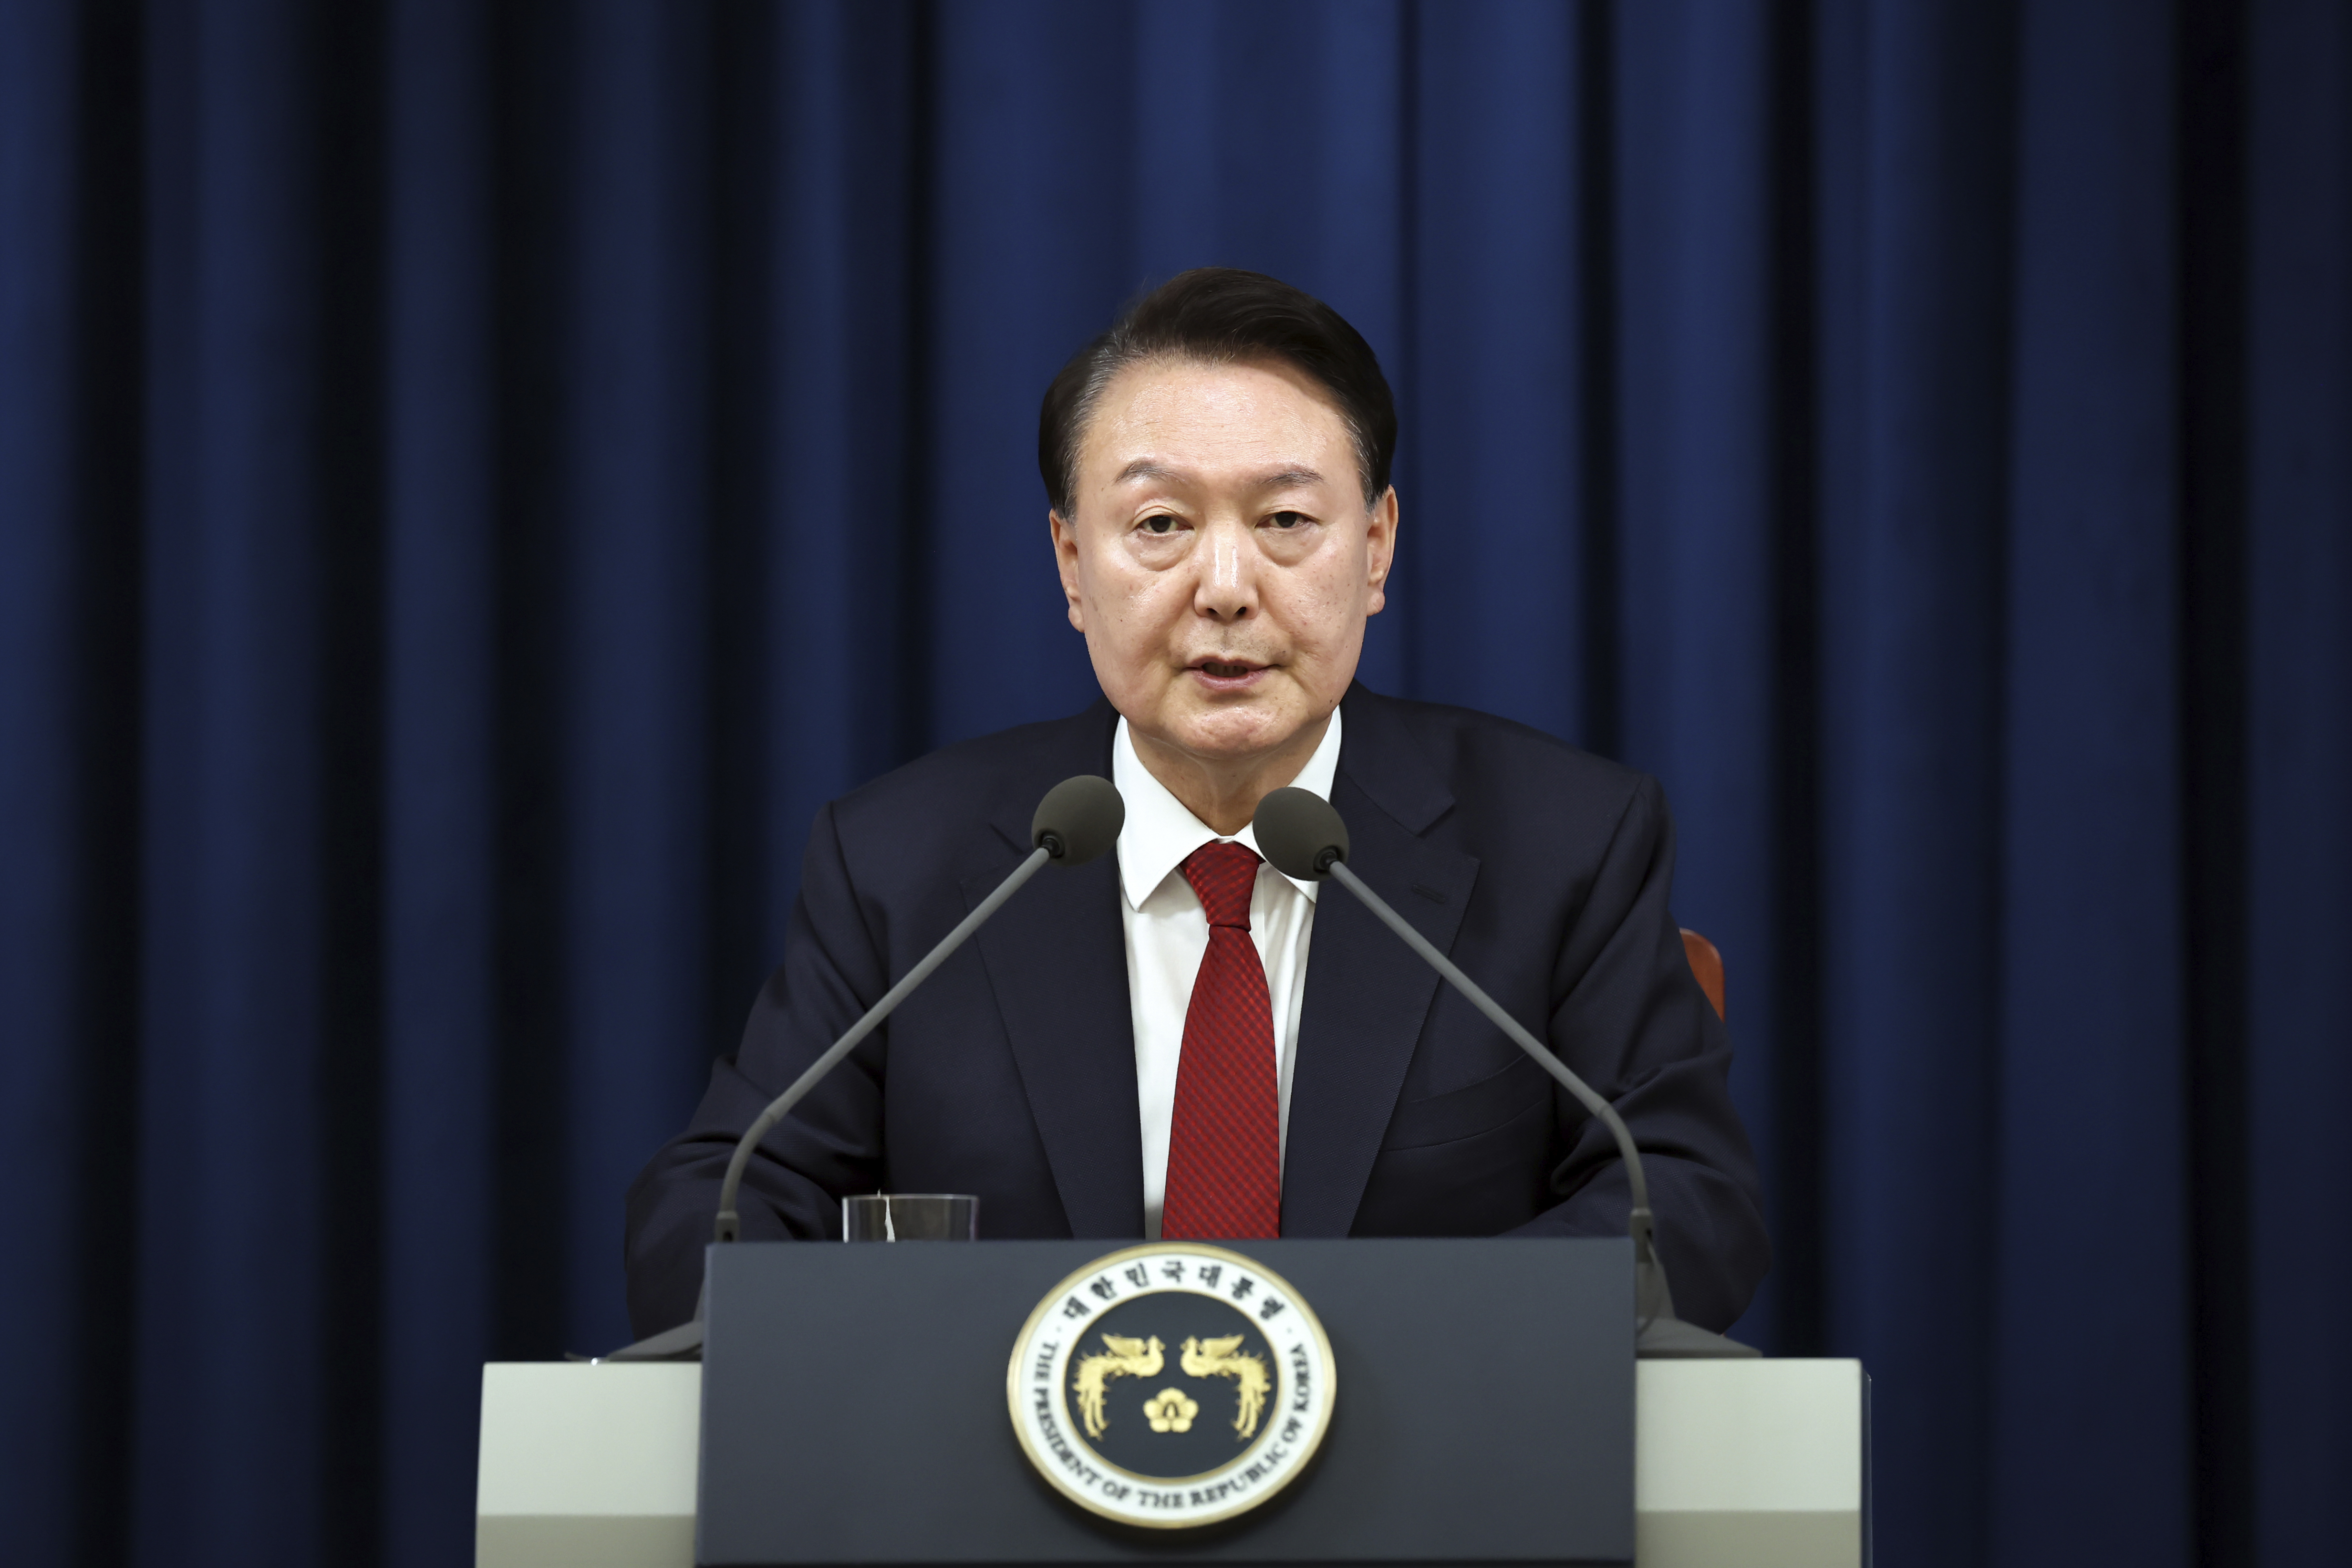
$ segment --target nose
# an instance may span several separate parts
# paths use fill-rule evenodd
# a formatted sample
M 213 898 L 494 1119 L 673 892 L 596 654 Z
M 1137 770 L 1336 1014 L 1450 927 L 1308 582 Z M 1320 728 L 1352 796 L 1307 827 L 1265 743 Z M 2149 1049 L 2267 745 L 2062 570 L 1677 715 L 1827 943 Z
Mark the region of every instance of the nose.
M 1199 573 L 1195 595 L 1195 612 L 1222 624 L 1232 624 L 1248 618 L 1258 611 L 1256 574 L 1258 564 L 1254 531 L 1235 520 L 1223 519 L 1211 522 L 1196 549 Z

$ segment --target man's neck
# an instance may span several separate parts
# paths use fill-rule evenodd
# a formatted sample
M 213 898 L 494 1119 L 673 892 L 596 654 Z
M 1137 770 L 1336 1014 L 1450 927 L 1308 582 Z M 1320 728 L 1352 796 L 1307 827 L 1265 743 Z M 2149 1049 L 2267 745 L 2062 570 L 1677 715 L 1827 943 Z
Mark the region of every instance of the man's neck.
M 1194 816 L 1221 837 L 1234 837 L 1252 821 L 1258 805 L 1268 793 L 1292 784 L 1309 762 L 1330 726 L 1329 713 L 1273 750 L 1241 759 L 1203 759 L 1129 728 L 1138 761 Z

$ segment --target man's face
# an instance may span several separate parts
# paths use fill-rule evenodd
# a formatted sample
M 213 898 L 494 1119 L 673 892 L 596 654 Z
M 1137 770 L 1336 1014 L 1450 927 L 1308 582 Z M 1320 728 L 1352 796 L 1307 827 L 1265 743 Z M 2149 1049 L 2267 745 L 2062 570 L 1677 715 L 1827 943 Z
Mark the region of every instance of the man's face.
M 1325 719 L 1345 693 L 1359 662 L 1366 618 L 1381 608 L 1397 521 L 1393 489 L 1366 509 L 1353 446 L 1340 414 L 1311 379 L 1281 363 L 1235 365 L 1161 359 L 1129 367 L 1104 392 L 1082 437 L 1071 516 L 1051 519 L 1071 624 L 1084 634 L 1100 686 L 1136 731 L 1210 765 L 1243 763 L 1277 751 Z

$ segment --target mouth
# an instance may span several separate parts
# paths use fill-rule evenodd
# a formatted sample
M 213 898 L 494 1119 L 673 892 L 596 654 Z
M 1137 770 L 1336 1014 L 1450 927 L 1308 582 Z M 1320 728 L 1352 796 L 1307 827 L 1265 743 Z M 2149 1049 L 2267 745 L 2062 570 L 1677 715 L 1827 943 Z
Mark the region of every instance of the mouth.
M 1216 689 L 1232 689 L 1247 687 L 1269 667 L 1248 659 L 1213 657 L 1205 657 L 1192 661 L 1187 668 L 1202 684 Z

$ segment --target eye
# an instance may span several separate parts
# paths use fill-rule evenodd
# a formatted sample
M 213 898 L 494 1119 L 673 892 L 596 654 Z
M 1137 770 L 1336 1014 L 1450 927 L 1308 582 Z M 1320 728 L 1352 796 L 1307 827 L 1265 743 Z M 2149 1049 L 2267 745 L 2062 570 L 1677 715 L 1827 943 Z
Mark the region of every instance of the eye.
M 1306 515 L 1293 510 L 1284 510 L 1271 514 L 1267 521 L 1276 529 L 1288 530 L 1306 523 L 1310 521 Z
M 1170 514 L 1160 513 L 1148 516 L 1139 525 L 1142 531 L 1150 534 L 1164 536 L 1175 531 L 1180 521 Z

